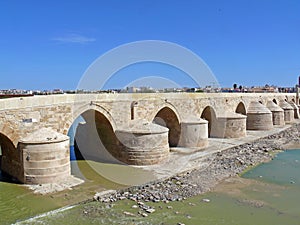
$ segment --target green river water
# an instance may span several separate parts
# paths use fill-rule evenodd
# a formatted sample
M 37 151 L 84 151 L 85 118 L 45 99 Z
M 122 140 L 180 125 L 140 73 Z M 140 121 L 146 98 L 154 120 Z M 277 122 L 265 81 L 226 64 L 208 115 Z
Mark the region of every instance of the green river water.
M 137 168 L 114 164 L 107 164 L 90 161 L 71 161 L 72 174 L 79 178 L 84 179 L 84 183 L 69 190 L 64 191 L 53 194 L 43 195 L 35 194 L 25 186 L 13 183 L 0 176 L 0 224 L 9 224 L 24 220 L 42 213 L 69 205 L 75 204 L 82 201 L 89 199 L 97 192 L 109 189 L 118 189 L 126 187 L 126 185 L 112 182 L 112 181 L 98 174 L 105 173 L 108 178 L 110 173 L 116 175 L 115 179 L 121 181 L 132 180 L 136 180 L 140 182 L 146 181 L 149 177 L 154 179 L 150 173 Z
M 202 195 L 187 199 L 181 202 L 159 203 L 146 203 L 155 207 L 156 211 L 145 218 L 138 214 L 138 209 L 131 208 L 134 202 L 127 200 L 118 202 L 111 206 L 95 202 L 81 204 L 67 210 L 31 220 L 23 221 L 22 224 L 175 224 L 179 223 L 190 224 L 236 224 L 240 225 L 247 224 L 263 225 L 268 224 L 300 224 L 300 150 L 290 150 L 278 154 L 275 159 L 268 163 L 262 164 L 246 172 L 240 177 L 230 178 L 219 184 L 212 192 Z M 125 186 L 116 184 L 96 175 L 84 161 L 78 162 L 78 166 L 83 173 L 86 180 L 85 184 L 78 186 L 72 190 L 44 196 L 34 195 L 24 187 L 6 182 L 0 182 L 0 218 L 1 224 L 9 224 L 35 215 L 89 198 L 94 194 L 95 190 L 120 188 Z M 135 216 L 125 216 L 124 211 L 131 212 Z M 140 171 L 140 176 L 146 176 L 145 172 Z M 204 198 L 209 199 L 211 202 L 203 202 Z M 127 167 L 120 169 L 127 171 Z

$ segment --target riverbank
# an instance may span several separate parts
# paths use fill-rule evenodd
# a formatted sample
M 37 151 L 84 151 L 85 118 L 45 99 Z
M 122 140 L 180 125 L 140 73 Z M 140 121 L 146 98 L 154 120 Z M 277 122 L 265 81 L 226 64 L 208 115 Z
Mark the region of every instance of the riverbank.
M 127 199 L 111 203 L 100 203 L 96 201 L 92 201 L 77 205 L 66 210 L 65 208 L 48 213 L 26 221 L 19 224 L 72 224 L 76 225 L 85 224 L 122 224 L 126 225 L 149 224 L 191 224 L 204 224 L 208 225 L 223 224 L 237 224 L 241 225 L 262 224 L 272 224 L 276 225 L 287 224 L 299 224 L 300 217 L 299 213 L 300 209 L 299 203 L 300 199 L 300 177 L 299 173 L 300 165 L 300 150 L 293 151 L 283 151 L 277 154 L 274 159 L 249 170 L 241 176 L 233 176 L 222 181 L 211 191 L 207 193 L 184 199 L 181 201 L 159 202 L 132 201 Z
M 66 190 L 72 190 L 73 187 L 81 184 L 84 182 L 83 180 L 73 176 L 68 176 L 70 177 L 67 177 L 63 180 L 59 182 L 53 183 L 44 184 L 32 185 L 24 185 L 27 187 L 31 190 L 32 190 L 34 194 L 40 194 L 44 195 L 52 193 L 59 192 Z
M 214 190 L 221 181 L 227 181 L 230 177 L 234 179 L 244 171 L 262 162 L 268 161 L 275 157 L 277 152 L 290 148 L 299 148 L 299 143 L 298 136 L 300 129 L 299 121 L 296 123 L 282 127 L 277 127 L 270 131 L 248 131 L 247 137 L 240 139 L 210 139 L 211 143 L 210 147 L 202 151 L 190 153 L 182 152 L 185 149 L 172 149 L 171 156 L 168 161 L 161 165 L 145 167 L 143 169 L 154 173 L 158 179 L 148 183 L 122 189 L 117 191 L 113 190 L 98 193 L 93 197 L 96 201 L 88 200 L 74 208 L 74 211 L 66 212 L 70 217 L 76 210 L 76 215 L 80 214 L 81 218 L 92 219 L 103 214 L 103 209 L 111 209 L 116 205 L 125 205 L 130 204 L 130 210 L 121 210 L 122 221 L 126 221 L 134 216 L 140 218 L 145 217 L 153 213 L 156 214 L 162 206 L 158 202 L 163 202 L 164 207 L 168 210 L 172 208 L 171 203 L 177 203 L 186 202 L 181 200 L 202 194 Z M 200 199 L 204 198 L 204 203 L 214 199 L 206 199 L 199 195 Z M 120 214 L 113 214 L 117 219 Z M 79 197 L 77 192 L 77 203 Z M 103 202 L 99 204 L 97 201 Z
M 200 166 L 185 172 L 177 174 L 166 179 L 150 182 L 146 184 L 132 187 L 114 192 L 113 194 L 106 195 L 96 194 L 93 199 L 101 202 L 110 203 L 121 200 L 128 199 L 138 202 L 160 202 L 179 201 L 186 198 L 205 193 L 211 190 L 221 181 L 227 178 L 240 174 L 247 169 L 260 163 L 269 161 L 275 156 L 276 152 L 281 151 L 287 148 L 287 146 L 299 146 L 299 135 L 300 127 L 299 123 L 295 123 L 288 128 L 281 131 L 256 140 L 250 143 L 246 143 L 224 150 L 220 152 L 216 152 L 205 158 L 204 162 L 206 166 L 204 168 Z

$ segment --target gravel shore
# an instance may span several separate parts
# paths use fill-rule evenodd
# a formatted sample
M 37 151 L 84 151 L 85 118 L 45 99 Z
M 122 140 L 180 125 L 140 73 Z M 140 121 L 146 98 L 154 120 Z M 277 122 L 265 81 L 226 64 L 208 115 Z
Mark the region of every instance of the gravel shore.
M 299 136 L 300 126 L 297 122 L 287 129 L 275 134 L 256 140 L 253 142 L 239 145 L 225 150 L 221 152 L 214 153 L 205 159 L 208 166 L 204 169 L 200 167 L 192 170 L 181 173 L 164 180 L 160 180 L 148 183 L 143 185 L 131 187 L 126 189 L 110 192 L 109 194 L 105 193 L 98 193 L 94 196 L 94 200 L 102 202 L 109 203 L 125 199 L 129 199 L 138 202 L 150 202 L 148 201 L 159 202 L 179 201 L 183 199 L 204 193 L 209 191 L 217 185 L 221 181 L 232 176 L 236 176 L 241 173 L 246 169 L 257 164 L 271 160 L 275 155 L 276 152 L 284 150 L 290 145 L 299 146 Z

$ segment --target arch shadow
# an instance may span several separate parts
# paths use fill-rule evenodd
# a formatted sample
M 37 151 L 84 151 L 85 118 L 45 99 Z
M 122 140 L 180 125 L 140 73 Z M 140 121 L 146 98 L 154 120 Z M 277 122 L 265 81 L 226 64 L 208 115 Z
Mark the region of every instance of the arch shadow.
M 244 115 L 248 114 L 246 112 L 246 108 L 244 103 L 242 102 L 240 102 L 236 108 L 235 112 L 240 114 Z
M 177 115 L 172 109 L 167 106 L 166 106 L 162 108 L 156 113 L 156 114 L 153 120 L 152 119 L 153 123 L 166 127 L 169 129 L 168 135 L 169 145 L 170 147 L 174 147 L 178 146 L 179 140 L 180 138 L 181 128 L 178 116 Z
M 69 129 L 68 135 L 70 136 L 70 140 L 74 140 L 74 143 L 70 143 L 71 146 L 73 145 L 73 149 L 71 148 L 71 157 L 72 155 L 72 151 L 74 148 L 73 156 L 78 160 L 89 160 L 98 162 L 109 163 L 115 163 L 119 164 L 122 162 L 118 161 L 122 158 L 120 151 L 120 145 L 116 136 L 114 130 L 113 126 L 110 120 L 102 113 L 96 110 L 92 109 L 88 109 L 78 116 L 74 121 Z M 78 117 L 82 117 L 82 119 L 77 121 Z M 70 130 L 73 129 L 73 132 Z
M 75 108 L 72 115 L 73 115 L 71 119 L 70 120 L 70 124 L 67 124 L 67 127 L 65 127 L 68 131 L 74 122 L 78 117 L 83 115 L 86 112 L 90 110 L 93 110 L 102 114 L 110 123 L 114 131 L 116 130 L 116 125 L 115 121 L 112 116 L 110 112 L 104 107 L 96 103 L 91 102 L 90 104 L 81 105 L 81 106 Z
M 203 111 L 201 115 L 201 118 L 207 120 L 208 122 L 208 137 L 214 137 L 214 133 L 216 128 L 217 128 L 217 120 L 215 110 L 210 106 L 206 106 Z
M 22 168 L 21 164 L 21 157 L 17 149 L 11 139 L 2 133 L 0 133 L 0 181 L 2 181 L 12 183 L 20 183 L 17 179 L 22 177 L 23 166 Z

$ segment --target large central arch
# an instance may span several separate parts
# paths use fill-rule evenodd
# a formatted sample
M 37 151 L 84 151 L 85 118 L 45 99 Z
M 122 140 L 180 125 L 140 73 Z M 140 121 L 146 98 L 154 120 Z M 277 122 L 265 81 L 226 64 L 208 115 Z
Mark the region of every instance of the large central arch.
M 75 154 L 77 159 L 82 159 L 103 162 L 117 162 L 117 159 L 121 159 L 120 151 L 118 151 L 118 141 L 116 136 L 112 125 L 109 119 L 102 113 L 96 110 L 92 109 L 88 109 L 81 114 L 82 120 L 77 124 L 79 125 L 75 124 L 75 128 L 71 127 L 70 129 L 74 129 L 74 144 Z
M 179 120 L 175 112 L 170 108 L 166 106 L 159 110 L 153 120 L 154 123 L 168 128 L 169 130 L 168 136 L 169 144 L 170 147 L 175 147 L 178 145 L 180 136 L 181 129 L 180 125 Z
M 208 107 L 205 107 L 201 115 L 201 118 L 207 120 L 208 122 L 208 137 L 213 137 L 214 135 L 214 131 L 217 127 L 217 122 L 215 110 L 210 106 L 206 106 Z
M 66 129 L 69 130 L 71 126 L 78 117 L 81 116 L 87 112 L 91 110 L 101 113 L 109 122 L 111 125 L 114 131 L 116 130 L 116 124 L 112 116 L 109 111 L 106 108 L 95 102 L 92 102 L 88 104 L 78 105 L 80 106 L 74 105 L 73 111 L 72 118 L 70 118 L 70 124 L 67 124 Z

